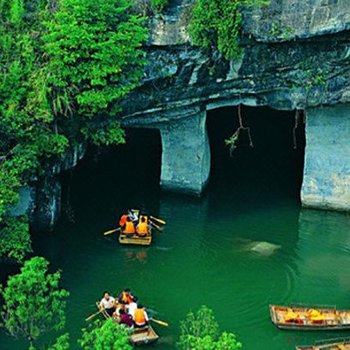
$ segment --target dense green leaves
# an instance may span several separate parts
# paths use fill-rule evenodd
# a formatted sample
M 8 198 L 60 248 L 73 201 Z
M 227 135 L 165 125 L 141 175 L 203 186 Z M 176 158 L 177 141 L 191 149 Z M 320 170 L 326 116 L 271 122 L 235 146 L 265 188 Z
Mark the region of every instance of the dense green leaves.
M 144 53 L 141 48 L 147 37 L 147 30 L 143 24 L 143 19 L 132 13 L 129 0 L 60 0 L 48 3 L 44 0 L 31 1 L 22 0 L 0 1 L 0 102 L 0 245 L 5 247 L 1 252 L 20 260 L 31 247 L 26 244 L 15 245 L 17 230 L 11 231 L 4 221 L 7 216 L 9 208 L 18 202 L 18 189 L 39 174 L 44 160 L 50 157 L 58 160 L 70 145 L 87 140 L 99 144 L 118 144 L 124 142 L 124 135 L 116 116 L 119 109 L 118 102 L 137 86 L 143 73 Z M 27 250 L 19 252 L 20 247 Z M 25 235 L 21 235 L 20 240 L 24 239 Z M 9 243 L 4 241 L 5 236 Z
M 68 292 L 59 288 L 60 272 L 50 274 L 48 271 L 48 262 L 43 258 L 39 257 L 35 257 L 26 261 L 19 274 L 10 277 L 7 282 L 7 285 L 1 292 L 4 303 L 1 314 L 3 320 L 4 326 L 11 335 L 16 336 L 23 336 L 31 343 L 43 333 L 52 329 L 59 330 L 63 328 L 65 323 L 65 300 L 68 296 Z
M 180 330 L 181 332 L 179 341 L 177 344 L 181 350 L 236 350 L 241 348 L 243 346 L 236 339 L 234 334 L 225 332 L 221 334 L 219 332 L 219 325 L 215 319 L 213 311 L 206 306 L 202 306 L 197 312 L 189 312 L 185 320 L 180 323 Z
M 31 252 L 31 241 L 28 224 L 26 218 L 8 218 L 2 230 L 0 230 L 0 239 L 1 243 L 0 248 L 0 257 L 7 257 L 13 259 L 17 261 L 22 262 L 27 252 Z
M 267 5 L 270 2 L 266 0 L 197 0 L 194 7 L 192 15 L 192 20 L 189 31 L 194 44 L 206 49 L 217 50 L 221 52 L 225 58 L 229 60 L 239 57 L 240 53 L 240 49 L 238 40 L 242 21 L 242 7 Z
M 147 38 L 147 31 L 142 25 L 144 20 L 130 13 L 130 2 L 125 0 L 87 0 L 83 2 L 79 0 L 66 0 L 61 2 L 59 11 L 55 13 L 52 21 L 46 23 L 47 33 L 44 37 L 45 49 L 49 59 L 49 66 L 52 73 L 48 81 L 54 90 L 64 90 L 68 87 L 75 87 L 72 91 L 72 100 L 76 103 L 79 114 L 86 117 L 92 117 L 101 112 L 110 113 L 109 108 L 115 113 L 116 109 L 112 104 L 118 101 L 136 87 L 142 75 L 142 68 L 144 64 L 143 54 L 142 50 L 137 50 Z
M 166 7 L 169 3 L 169 0 L 151 0 L 151 6 L 152 10 L 159 12 L 162 12 Z
M 111 319 L 106 320 L 108 321 L 102 322 L 98 320 L 89 326 L 91 327 L 82 330 L 83 332 L 81 339 L 79 339 L 78 343 L 81 348 L 85 350 L 103 350 L 107 349 L 112 350 L 131 350 L 133 349 L 129 342 L 130 331 L 122 326 L 116 323 Z

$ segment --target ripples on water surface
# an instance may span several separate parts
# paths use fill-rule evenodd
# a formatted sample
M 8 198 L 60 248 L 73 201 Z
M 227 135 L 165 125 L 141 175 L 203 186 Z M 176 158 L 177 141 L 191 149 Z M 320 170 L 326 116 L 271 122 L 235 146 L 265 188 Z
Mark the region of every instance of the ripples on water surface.
M 37 234 L 33 243 L 36 251 L 48 258 L 54 267 L 63 269 L 63 284 L 71 293 L 67 310 L 67 328 L 74 343 L 86 316 L 94 312 L 94 303 L 105 288 L 115 294 L 125 287 L 130 287 L 139 298 L 155 312 L 157 317 L 171 323 L 169 328 L 156 327 L 162 337 L 155 349 L 175 349 L 179 321 L 190 310 L 205 304 L 214 309 L 222 329 L 236 333 L 247 350 L 270 350 L 293 349 L 296 344 L 311 343 L 316 339 L 342 335 L 278 331 L 269 320 L 268 303 L 310 302 L 321 304 L 336 304 L 342 307 L 350 307 L 350 217 L 339 213 L 301 210 L 298 199 L 298 185 L 291 180 L 296 176 L 294 169 L 274 173 L 268 169 L 274 164 L 280 168 L 292 160 L 294 155 L 271 160 L 265 158 L 258 167 L 256 158 L 252 158 L 253 165 L 246 163 L 241 176 L 233 180 L 230 171 L 217 170 L 205 196 L 199 199 L 161 194 L 156 183 L 156 173 L 140 175 L 109 155 L 99 164 L 94 164 L 92 159 L 84 161 L 74 176 L 72 188 L 72 204 L 75 211 L 75 224 L 61 222 L 53 234 Z M 118 246 L 115 235 L 104 239 L 102 232 L 114 226 L 118 214 L 126 207 L 141 204 L 168 221 L 164 234 L 155 233 L 154 245 L 148 248 Z M 0 349 L 25 349 L 24 345 L 0 334 Z M 156 156 L 143 151 L 142 158 L 152 164 Z M 128 171 L 126 175 L 122 170 L 124 166 Z M 141 160 L 141 166 L 149 169 Z

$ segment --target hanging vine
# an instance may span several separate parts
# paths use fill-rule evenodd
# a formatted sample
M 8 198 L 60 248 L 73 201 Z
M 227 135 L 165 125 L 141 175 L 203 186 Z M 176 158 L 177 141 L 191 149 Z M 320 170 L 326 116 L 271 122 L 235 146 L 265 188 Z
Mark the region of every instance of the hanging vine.
M 238 118 L 239 126 L 229 138 L 225 140 L 225 145 L 229 147 L 230 158 L 231 156 L 232 158 L 234 150 L 237 148 L 237 141 L 239 140 L 240 134 L 243 130 L 247 133 L 249 140 L 249 145 L 252 149 L 254 147 L 253 142 L 250 131 L 250 127 L 247 127 L 243 125 L 242 112 L 242 106 L 241 103 L 238 107 Z
M 305 123 L 305 114 L 303 110 L 298 110 L 298 108 L 295 112 L 295 121 L 293 129 L 293 147 L 296 151 L 297 147 L 297 138 L 296 133 L 299 126 L 301 124 Z

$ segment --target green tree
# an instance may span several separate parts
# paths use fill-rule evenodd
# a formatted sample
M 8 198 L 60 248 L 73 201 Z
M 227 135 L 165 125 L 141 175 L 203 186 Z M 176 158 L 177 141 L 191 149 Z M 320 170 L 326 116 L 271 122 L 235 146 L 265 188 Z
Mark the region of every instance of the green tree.
M 242 347 L 241 343 L 237 341 L 234 334 L 225 332 L 221 334 L 219 332 L 219 326 L 215 318 L 213 311 L 205 306 L 201 306 L 197 312 L 189 312 L 185 320 L 180 323 L 180 337 L 177 345 L 182 350 L 234 350 L 239 349 Z
M 64 334 L 62 335 L 56 339 L 56 341 L 53 345 L 49 346 L 47 350 L 67 350 L 70 348 L 69 339 L 69 334 Z
M 161 12 L 168 6 L 169 2 L 169 0 L 151 0 L 151 6 L 152 10 L 157 12 Z
M 31 240 L 29 232 L 29 226 L 26 218 L 8 218 L 6 225 L 0 232 L 1 237 L 0 239 L 1 243 L 0 248 L 0 257 L 6 257 L 17 260 L 18 262 L 22 262 L 25 257 L 26 252 L 31 252 Z
M 246 7 L 267 5 L 270 2 L 266 0 L 197 0 L 194 6 L 192 16 L 192 20 L 189 28 L 189 32 L 194 44 L 206 49 L 217 50 L 222 53 L 225 58 L 229 60 L 239 57 L 241 52 L 239 45 L 239 35 L 243 19 L 242 14 L 242 9 Z
M 128 0 L 61 0 L 53 1 L 39 0 L 31 2 L 22 0 L 4 1 L 0 0 L 0 68 L 2 72 L 0 84 L 0 246 L 5 246 L 0 253 L 21 261 L 27 252 L 31 250 L 28 232 L 28 225 L 14 225 L 8 212 L 10 207 L 17 203 L 19 189 L 35 178 L 41 175 L 43 161 L 51 158 L 56 162 L 66 152 L 67 148 L 78 142 L 90 141 L 100 145 L 120 144 L 124 142 L 124 133 L 118 121 L 119 102 L 133 89 L 139 84 L 145 62 L 142 45 L 147 38 L 147 30 L 142 19 L 133 13 Z
M 64 112 L 67 104 L 71 104 L 68 109 L 77 109 L 79 114 L 88 118 L 94 117 L 98 114 L 106 114 L 113 116 L 119 109 L 116 103 L 138 85 L 143 74 L 144 58 L 144 52 L 139 49 L 147 38 L 148 31 L 143 25 L 144 19 L 133 14 L 131 10 L 131 2 L 126 0 L 66 0 L 60 2 L 59 10 L 55 12 L 53 20 L 45 23 L 47 28 L 47 33 L 44 37 L 45 51 L 48 56 L 50 74 L 49 81 L 55 97 L 52 102 L 63 96 L 69 96 L 60 100 L 64 102 L 62 107 L 56 102 L 56 112 Z
M 129 342 L 130 331 L 123 327 L 118 324 L 114 323 L 112 319 L 107 319 L 109 320 L 103 322 L 98 320 L 91 324 L 89 328 L 83 330 L 82 337 L 77 341 L 80 347 L 85 350 L 103 350 L 107 349 L 112 350 L 132 350 L 132 347 Z
M 66 299 L 69 294 L 66 290 L 59 288 L 60 272 L 48 273 L 48 267 L 49 263 L 42 257 L 36 257 L 27 260 L 19 273 L 10 277 L 5 288 L 1 288 L 1 295 L 4 300 L 4 304 L 2 308 L 1 315 L 3 321 L 3 325 L 10 334 L 14 336 L 22 336 L 26 338 L 31 345 L 43 333 L 52 330 L 61 330 L 65 324 L 65 313 Z

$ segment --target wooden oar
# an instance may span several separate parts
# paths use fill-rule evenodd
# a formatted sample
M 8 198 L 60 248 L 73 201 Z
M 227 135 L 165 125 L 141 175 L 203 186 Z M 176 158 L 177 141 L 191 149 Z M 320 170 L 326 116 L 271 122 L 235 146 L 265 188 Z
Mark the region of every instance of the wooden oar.
M 85 321 L 89 321 L 93 318 L 96 317 L 96 316 L 104 311 L 104 309 L 100 309 L 99 311 L 91 315 L 85 319 Z
M 165 225 L 167 223 L 163 220 L 158 218 L 156 218 L 152 216 L 150 216 L 150 219 L 154 220 L 160 223 L 161 224 Z
M 119 228 L 111 230 L 104 232 L 104 234 L 105 236 L 113 233 L 120 230 L 121 228 L 120 226 Z
M 150 320 L 162 326 L 167 327 L 170 325 L 166 322 L 152 318 Z
M 155 228 L 161 232 L 163 231 L 163 228 L 157 225 L 153 222 L 150 221 L 150 224 Z

